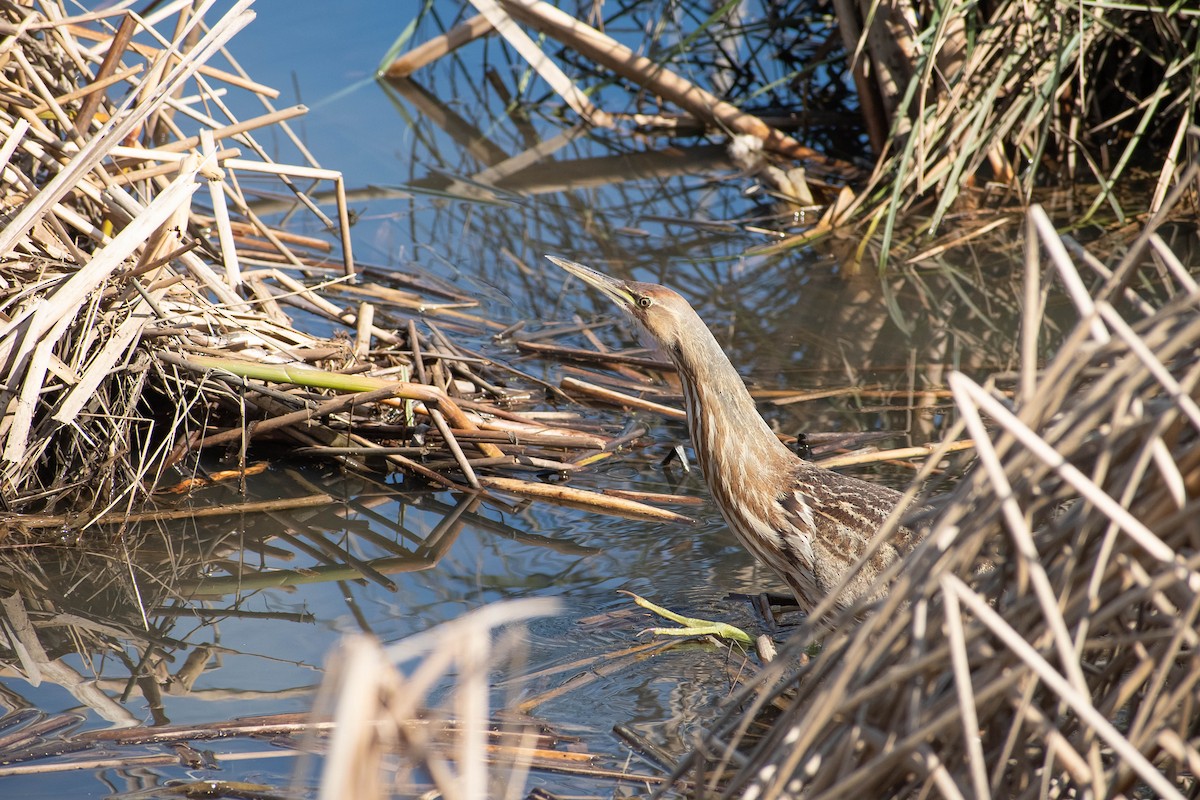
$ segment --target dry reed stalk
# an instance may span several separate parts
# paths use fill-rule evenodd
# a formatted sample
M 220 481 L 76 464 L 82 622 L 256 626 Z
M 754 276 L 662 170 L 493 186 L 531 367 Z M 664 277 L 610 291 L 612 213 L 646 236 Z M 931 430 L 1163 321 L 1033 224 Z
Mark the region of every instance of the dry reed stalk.
M 560 383 L 564 391 L 573 392 L 620 406 L 657 413 L 669 419 L 680 420 L 686 420 L 686 413 L 680 408 L 672 407 L 646 400 L 569 377 L 564 377 Z
M 940 502 L 922 547 L 890 576 L 891 592 L 860 619 L 849 613 L 804 625 L 784 652 L 680 769 L 722 796 L 797 797 L 942 795 L 983 797 L 1110 796 L 1146 791 L 1165 798 L 1195 794 L 1200 742 L 1177 734 L 1194 721 L 1194 690 L 1200 671 L 1193 654 L 1200 643 L 1200 546 L 1194 522 L 1200 512 L 1200 294 L 1190 277 L 1162 271 L 1167 292 L 1145 293 L 1127 320 L 1113 301 L 1141 282 L 1132 278 L 1152 247 L 1152 230 L 1142 236 L 1131 255 L 1099 280 L 1082 278 L 1039 208 L 1032 210 L 1027 228 L 1027 286 L 1035 299 L 1049 271 L 1063 283 L 1080 312 L 1077 324 L 1048 364 L 1024 357 L 1015 407 L 957 372 L 949 378 L 958 411 L 977 444 L 980 465 Z M 765 702 L 785 700 L 785 711 L 740 767 L 733 753 Z M 1024 353 L 1032 354 L 1043 322 L 1038 301 L 1025 309 Z M 821 654 L 801 665 L 794 658 L 815 639 L 822 640 Z
M 455 26 L 445 33 L 419 45 L 397 58 L 381 72 L 384 77 L 394 79 L 405 78 L 417 70 L 466 44 L 494 31 L 491 21 L 483 15 L 476 15 Z
M 974 448 L 975 442 L 969 439 L 943 443 L 876 451 L 852 453 L 815 460 L 814 463 L 829 469 L 875 463 L 892 460 L 919 458 L 928 458 L 936 464 L 945 454 Z
M 625 366 L 635 366 L 660 372 L 675 372 L 675 366 L 669 362 L 645 357 L 608 352 L 599 348 L 590 350 L 543 343 L 518 338 L 515 343 L 519 351 L 546 357 L 551 357 L 587 363 L 598 363 Z M 585 335 L 595 344 L 594 333 L 585 328 Z
M 622 497 L 583 490 L 567 486 L 523 481 L 510 478 L 491 477 L 482 479 L 485 486 L 517 495 L 542 499 L 552 499 L 559 502 L 630 518 L 680 523 L 694 524 L 695 520 L 676 513 L 654 507 L 638 501 Z
M 517 672 L 524 659 L 519 628 L 530 618 L 555 614 L 558 603 L 551 599 L 526 599 L 490 605 L 385 648 L 365 637 L 348 638 L 330 660 L 315 707 L 315 718 L 334 722 L 336 729 L 321 770 L 321 797 L 385 798 L 414 781 L 413 770 L 425 770 L 439 794 L 466 797 L 504 796 L 523 787 L 529 766 L 528 749 L 539 741 L 538 731 L 525 724 L 506 723 L 501 730 L 521 746 L 502 754 L 513 758 L 490 759 L 487 746 L 488 729 L 494 724 L 490 712 L 491 675 L 498 668 Z M 454 720 L 450 742 L 439 742 L 430 735 L 429 718 Z M 427 709 L 431 692 L 454 679 L 443 708 Z M 387 757 L 399 750 L 406 756 L 398 765 Z M 402 672 L 398 667 L 415 661 L 415 666 Z
M 517 26 L 498 0 L 470 0 L 477 10 L 538 73 L 571 108 L 585 120 L 594 125 L 602 127 L 611 127 L 612 123 L 607 114 L 595 107 L 591 101 L 541 49 L 526 33 Z

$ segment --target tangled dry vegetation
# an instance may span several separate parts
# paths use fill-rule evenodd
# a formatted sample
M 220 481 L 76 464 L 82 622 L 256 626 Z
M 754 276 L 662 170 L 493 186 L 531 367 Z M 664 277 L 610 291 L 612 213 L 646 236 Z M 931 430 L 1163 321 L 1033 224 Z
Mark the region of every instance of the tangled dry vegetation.
M 608 449 L 611 438 L 515 413 L 543 396 L 536 380 L 482 358 L 454 341 L 458 333 L 483 338 L 503 327 L 470 314 L 471 299 L 433 279 L 355 266 L 342 175 L 317 164 L 286 124 L 304 107 L 274 108 L 278 92 L 249 79 L 223 45 L 253 17 L 246 2 L 237 3 L 214 23 L 205 19 L 213 3 L 173 2 L 145 19 L 125 6 L 71 17 L 60 4 L 6 5 L 2 12 L 4 92 L 0 97 L 4 206 L 0 245 L 0 408 L 0 500 L 19 529 L 78 529 L 104 514 L 136 507 L 156 490 L 165 470 L 205 447 L 220 447 L 244 458 L 249 441 L 273 437 L 352 466 L 388 466 L 437 485 L 489 488 L 513 494 L 558 493 L 630 514 L 678 515 L 520 479 L 521 472 L 572 469 L 573 454 Z M 261 218 L 283 192 L 324 234 L 310 237 L 274 228 Z M 308 161 L 299 165 L 273 163 L 254 136 L 266 126 L 275 127 Z M 249 120 L 235 119 L 224 96 L 232 90 L 253 93 L 265 112 Z M 219 54 L 229 67 L 212 66 Z
M 876 218 L 886 217 L 888 227 L 917 203 L 929 201 L 928 227 L 935 230 L 951 209 L 971 208 L 987 195 L 1010 195 L 1028 203 L 1040 185 L 1075 186 L 1083 204 L 1077 219 L 1082 222 L 1106 205 L 1117 220 L 1128 213 L 1114 189 L 1142 169 L 1150 173 L 1149 210 L 1157 212 L 1197 145 L 1185 135 L 1196 120 L 1197 86 L 1192 65 L 1200 30 L 1200 16 L 1178 4 L 1170 8 L 1099 2 L 1084 7 L 1049 3 L 996 2 L 948 2 L 924 12 L 913 2 L 870 7 L 860 32 L 841 26 L 848 50 L 855 53 L 854 68 L 865 121 L 877 154 L 876 172 L 859 199 Z M 851 0 L 835 0 L 840 20 L 856 19 Z
M 389 63 L 381 74 L 402 82 L 422 66 L 481 36 L 497 31 L 577 116 L 596 129 L 614 128 L 617 141 L 629 135 L 686 139 L 699 134 L 726 143 L 729 160 L 787 208 L 767 225 L 747 226 L 774 236 L 752 252 L 777 253 L 851 227 L 877 243 L 880 270 L 910 238 L 940 233 L 948 243 L 981 236 L 1052 188 L 1072 192 L 1072 224 L 1126 224 L 1146 207 L 1157 213 L 1186 163 L 1194 156 L 1197 97 L 1194 63 L 1200 32 L 1200 14 L 1181 1 L 1166 6 L 1098 1 L 1084 6 L 1010 0 L 872 3 L 851 1 L 700 4 L 610 0 L 572 15 L 543 0 L 475 0 L 460 22 Z M 559 67 L 560 60 L 591 80 L 581 88 Z M 630 46 L 617 38 L 630 29 L 644 32 L 644 40 Z M 521 168 L 511 159 L 488 168 L 489 176 Z M 707 75 L 712 92 L 689 79 Z M 1128 194 L 1120 190 L 1133 182 L 1144 189 Z M 546 38 L 536 43 L 524 28 Z
M 793 640 L 796 644 L 748 693 L 749 710 L 736 708 L 677 772 L 726 797 L 943 797 L 1195 796 L 1200 765 L 1198 616 L 1200 612 L 1200 341 L 1200 287 L 1150 227 L 1112 270 L 1077 247 L 1073 259 L 1046 217 L 1035 207 L 1029 215 L 1026 306 L 1017 399 L 1011 407 L 988 389 L 957 373 L 950 382 L 963 424 L 979 445 L 979 464 L 936 509 L 929 538 L 895 575 L 891 595 L 859 623 L 848 615 L 831 619 L 826 633 L 820 608 Z M 1049 364 L 1037 364 L 1037 341 L 1047 281 L 1060 280 L 1079 310 L 1079 322 Z M 752 745 L 744 737 L 767 704 L 783 709 L 765 737 Z M 798 649 L 818 636 L 824 642 L 819 656 L 797 668 Z
M 248 132 L 286 119 L 303 109 L 274 110 L 269 102 L 277 93 L 236 73 L 209 67 L 208 62 L 252 16 L 241 3 L 211 26 L 174 4 L 147 21 L 120 10 L 70 17 L 62 6 L 7 6 L 4 11 L 5 94 L 0 113 L 6 214 L 0 237 L 0 262 L 4 391 L 2 499 L 9 510 L 86 511 L 139 500 L 142 485 L 172 449 L 171 412 L 157 421 L 147 400 L 152 390 L 165 391 L 167 366 L 152 355 L 174 342 L 208 349 L 240 337 L 242 347 L 278 353 L 315 344 L 282 323 L 270 272 L 302 259 L 255 218 L 239 182 L 255 172 L 311 179 L 335 177 L 335 173 L 241 158 L 241 148 L 225 148 L 229 137 L 263 155 Z M 250 123 L 218 122 L 209 112 L 229 114 L 221 98 L 230 85 L 259 94 L 268 112 Z M 207 217 L 193 207 L 193 196 L 207 183 L 212 210 Z M 174 28 L 178 14 L 179 34 L 173 41 L 160 35 L 155 24 Z M 238 292 L 243 285 L 261 292 L 252 306 Z M 251 222 L 234 224 L 228 206 L 238 208 Z M 343 238 L 344 269 L 354 267 L 347 239 Z M 180 130 L 197 122 L 207 131 L 190 137 Z M 111 105 L 104 95 L 125 89 L 124 101 Z M 328 251 L 328 242 L 311 241 L 305 247 Z M 184 87 L 198 87 L 200 96 L 184 97 Z M 244 268 L 270 264 L 265 273 Z M 349 232 L 326 218 L 333 231 Z M 184 400 L 176 413 L 190 413 Z M 324 269 L 323 255 L 311 265 Z

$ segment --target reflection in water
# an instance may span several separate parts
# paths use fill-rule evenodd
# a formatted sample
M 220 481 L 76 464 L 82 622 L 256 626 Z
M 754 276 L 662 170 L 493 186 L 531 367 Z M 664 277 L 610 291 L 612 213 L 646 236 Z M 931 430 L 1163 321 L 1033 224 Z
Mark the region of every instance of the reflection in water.
M 668 717 L 690 730 L 715 707 L 675 708 L 673 684 L 686 675 L 699 698 L 702 685 L 715 684 L 718 696 L 730 690 L 730 678 L 703 647 L 658 642 L 641 655 L 619 656 L 646 622 L 613 589 L 626 584 L 644 593 L 669 596 L 685 609 L 710 602 L 707 566 L 726 561 L 719 574 L 749 589 L 756 579 L 727 562 L 742 555 L 730 542 L 713 541 L 711 520 L 699 532 L 545 507 L 493 508 L 474 497 L 401 489 L 369 480 L 283 469 L 249 478 L 252 495 L 277 498 L 272 511 L 241 515 L 242 499 L 219 485 L 196 493 L 186 502 L 207 515 L 128 527 L 88 529 L 79 543 L 57 540 L 6 552 L 0 571 L 4 692 L 0 693 L 0 775 L 15 786 L 42 787 L 28 771 L 91 764 L 111 787 L 124 781 L 100 767 L 154 769 L 155 782 L 184 777 L 199 766 L 154 741 L 206 741 L 217 729 L 227 742 L 216 748 L 222 775 L 247 768 L 282 785 L 291 768 L 245 738 L 249 731 L 280 731 L 308 709 L 327 654 L 344 631 L 366 632 L 390 642 L 503 597 L 556 596 L 564 600 L 564 614 L 535 622 L 529 634 L 529 682 L 524 707 L 560 735 L 592 735 L 598 723 L 578 717 L 578 704 L 599 703 L 625 720 Z M 630 693 L 616 688 L 660 666 L 674 676 Z M 646 483 L 628 459 L 613 469 L 624 481 L 594 476 L 606 485 Z M 576 626 L 576 618 L 618 611 L 604 628 Z M 614 740 L 588 743 L 592 753 L 620 755 Z M 99 734 L 111 724 L 130 731 L 118 738 Z M 674 556 L 696 567 L 685 574 L 671 564 Z M 221 726 L 215 724 L 248 715 L 256 718 Z M 308 746 L 287 738 L 291 752 Z M 315 506 L 311 497 L 335 497 Z
M 395 490 L 380 484 L 340 479 L 317 485 L 306 474 L 285 473 L 254 480 L 252 490 L 274 498 L 306 489 L 350 492 L 323 505 L 276 503 L 276 510 L 243 516 L 237 497 L 218 488 L 197 494 L 189 501 L 205 509 L 224 502 L 226 514 L 176 522 L 147 522 L 121 530 L 96 526 L 85 532 L 80 543 L 53 541 L 3 551 L 0 566 L 0 628 L 6 636 L 0 648 L 5 684 L 0 730 L 11 729 L 18 735 L 0 736 L 0 762 L 13 765 L 73 747 L 58 740 L 64 732 L 103 723 L 125 726 L 222 719 L 250 712 L 306 708 L 318 678 L 317 670 L 338 630 L 353 629 L 392 638 L 454 615 L 461 607 L 431 612 L 418 584 L 402 585 L 398 577 L 435 568 L 466 530 L 474 539 L 472 550 L 487 541 L 512 543 L 527 552 L 543 548 L 572 560 L 597 550 L 510 526 L 491 513 L 481 513 L 479 496 Z M 51 685 L 71 696 L 60 708 L 82 708 L 86 714 L 45 714 L 34 711 Z M 401 621 L 379 616 L 382 596 L 405 596 Z

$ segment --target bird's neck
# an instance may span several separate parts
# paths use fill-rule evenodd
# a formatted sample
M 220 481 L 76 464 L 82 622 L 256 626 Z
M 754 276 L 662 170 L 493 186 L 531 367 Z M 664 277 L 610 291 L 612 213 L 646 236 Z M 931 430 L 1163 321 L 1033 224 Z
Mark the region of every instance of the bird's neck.
M 715 482 L 743 481 L 750 475 L 781 476 L 793 468 L 798 458 L 778 438 L 758 412 L 754 402 L 742 379 L 709 330 L 701 324 L 704 333 L 689 338 L 687 347 L 672 354 L 683 384 L 689 431 L 697 459 L 710 487 Z

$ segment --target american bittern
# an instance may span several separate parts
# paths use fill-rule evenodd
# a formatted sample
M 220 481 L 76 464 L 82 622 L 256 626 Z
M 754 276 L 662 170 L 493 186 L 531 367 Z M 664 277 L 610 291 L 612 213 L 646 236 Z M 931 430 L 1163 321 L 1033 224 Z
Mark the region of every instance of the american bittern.
M 712 495 L 725 520 L 742 544 L 760 561 L 773 569 L 792 591 L 800 607 L 808 612 L 839 585 L 903 497 L 895 490 L 818 467 L 794 454 L 776 435 L 759 414 L 745 384 L 702 319 L 678 293 L 660 285 L 614 279 L 576 262 L 548 255 L 551 261 L 604 293 L 636 321 L 677 367 L 685 399 L 688 427 L 696 457 Z M 882 546 L 836 597 L 837 606 L 847 607 L 864 596 L 883 569 L 910 549 L 916 538 L 912 530 L 902 527 Z

